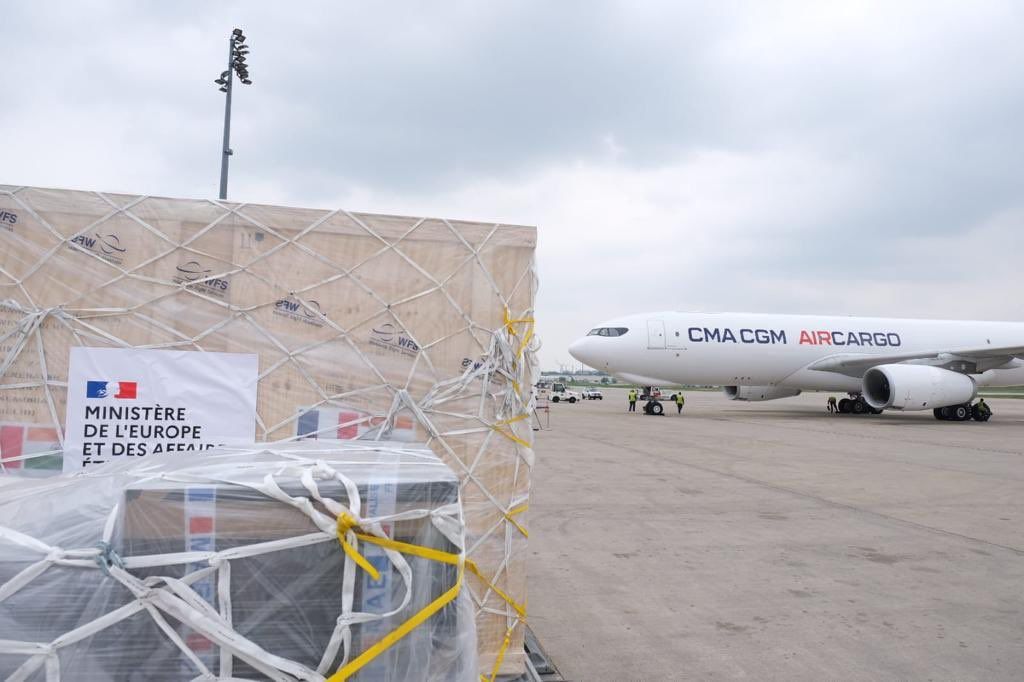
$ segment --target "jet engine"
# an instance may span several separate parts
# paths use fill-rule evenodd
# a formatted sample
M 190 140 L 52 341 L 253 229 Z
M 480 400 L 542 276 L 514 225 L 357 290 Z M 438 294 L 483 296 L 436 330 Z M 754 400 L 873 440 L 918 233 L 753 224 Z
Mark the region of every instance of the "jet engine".
M 752 401 L 764 401 L 797 396 L 802 392 L 798 389 L 770 386 L 724 386 L 723 389 L 726 396 L 729 400 Z
M 863 377 L 863 397 L 874 409 L 923 410 L 967 403 L 975 397 L 977 389 L 974 380 L 969 376 L 941 368 L 924 365 L 890 364 L 877 366 L 868 370 Z

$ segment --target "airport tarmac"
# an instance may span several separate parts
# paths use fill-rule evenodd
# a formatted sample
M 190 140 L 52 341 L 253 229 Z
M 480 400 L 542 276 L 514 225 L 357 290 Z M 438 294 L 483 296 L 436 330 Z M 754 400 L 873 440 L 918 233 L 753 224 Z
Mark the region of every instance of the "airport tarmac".
M 791 399 L 759 403 L 728 402 L 720 393 L 690 391 L 682 418 L 668 402 L 664 417 L 626 413 L 625 389 L 609 389 L 603 401 L 551 405 L 550 430 L 538 432 L 530 517 L 530 626 L 566 680 L 798 679 L 1020 680 L 1024 670 L 1024 400 L 990 398 L 995 415 L 990 423 L 936 421 L 930 413 L 830 416 L 825 410 L 826 394 L 814 393 Z

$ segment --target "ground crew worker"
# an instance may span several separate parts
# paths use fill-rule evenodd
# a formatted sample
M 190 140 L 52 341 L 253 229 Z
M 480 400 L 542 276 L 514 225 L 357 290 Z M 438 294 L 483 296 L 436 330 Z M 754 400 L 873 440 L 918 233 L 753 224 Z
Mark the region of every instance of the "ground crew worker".
M 991 416 L 992 412 L 991 408 L 985 402 L 983 398 L 980 398 L 978 403 L 976 405 L 979 414 L 983 416 Z
M 636 404 L 638 396 L 638 391 L 634 388 L 629 391 L 628 395 L 629 407 L 628 412 L 636 412 Z
M 685 399 L 681 391 L 678 391 L 675 395 L 675 400 L 677 407 L 677 414 L 681 415 L 682 410 L 685 402 Z
M 829 413 L 833 413 L 838 414 L 837 399 L 833 396 L 829 396 L 827 403 L 828 411 Z

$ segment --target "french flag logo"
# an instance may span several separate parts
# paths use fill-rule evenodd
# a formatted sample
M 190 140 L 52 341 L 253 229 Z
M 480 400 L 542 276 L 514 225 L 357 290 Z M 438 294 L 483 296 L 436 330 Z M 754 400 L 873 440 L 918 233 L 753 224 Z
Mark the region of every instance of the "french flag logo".
M 99 399 L 112 397 L 116 399 L 131 399 L 133 400 L 137 398 L 137 382 L 133 382 L 91 381 L 87 381 L 86 397 Z

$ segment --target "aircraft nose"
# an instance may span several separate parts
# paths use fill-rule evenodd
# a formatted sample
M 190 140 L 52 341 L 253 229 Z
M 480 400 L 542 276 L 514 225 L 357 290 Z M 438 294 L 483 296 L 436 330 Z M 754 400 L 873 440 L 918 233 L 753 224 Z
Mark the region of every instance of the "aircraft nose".
M 569 354 L 575 359 L 582 362 L 587 362 L 579 356 L 582 349 L 585 342 L 585 338 L 581 338 L 571 343 L 568 349 Z
M 593 342 L 594 338 L 584 337 L 577 340 L 570 345 L 568 349 L 571 356 L 577 360 L 595 369 L 603 369 L 606 363 L 602 363 L 601 359 L 595 351 Z

